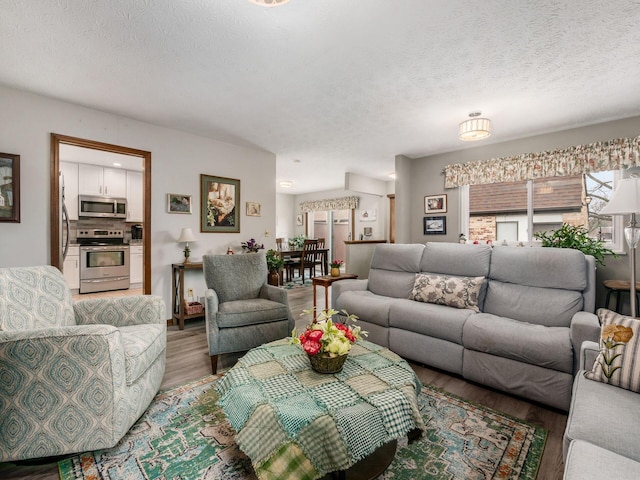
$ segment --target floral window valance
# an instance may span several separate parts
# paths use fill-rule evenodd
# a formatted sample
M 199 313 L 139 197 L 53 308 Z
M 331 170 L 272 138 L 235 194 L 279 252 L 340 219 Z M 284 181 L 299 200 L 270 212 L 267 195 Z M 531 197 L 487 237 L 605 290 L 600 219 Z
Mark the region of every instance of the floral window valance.
M 348 197 L 344 197 L 332 199 L 327 199 L 312 201 L 308 201 L 300 203 L 301 211 L 305 213 L 316 211 L 344 210 L 349 209 L 357 209 L 359 204 L 359 197 L 355 196 Z
M 463 164 L 453 164 L 445 167 L 445 188 L 453 188 L 464 185 L 476 185 L 496 183 L 521 181 L 545 177 L 567 176 L 595 172 L 621 169 L 640 166 L 640 136 L 631 139 L 623 138 L 538 153 L 531 153 Z

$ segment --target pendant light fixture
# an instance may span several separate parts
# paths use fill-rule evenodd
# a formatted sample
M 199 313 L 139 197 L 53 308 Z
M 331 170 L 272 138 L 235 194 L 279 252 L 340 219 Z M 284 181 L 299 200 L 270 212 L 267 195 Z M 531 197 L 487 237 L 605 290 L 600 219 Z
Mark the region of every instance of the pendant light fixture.
M 480 118 L 481 112 L 473 112 L 469 114 L 470 119 L 459 124 L 459 139 L 463 141 L 475 141 L 485 139 L 491 135 L 491 124 L 489 118 Z
M 252 3 L 262 6 L 269 7 L 273 7 L 282 5 L 288 2 L 290 0 L 248 0 Z

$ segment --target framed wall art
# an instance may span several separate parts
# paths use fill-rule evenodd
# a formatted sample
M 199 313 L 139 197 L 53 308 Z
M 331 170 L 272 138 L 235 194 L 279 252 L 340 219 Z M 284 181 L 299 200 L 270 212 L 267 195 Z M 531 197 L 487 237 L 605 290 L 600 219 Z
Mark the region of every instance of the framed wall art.
M 297 214 L 296 217 L 296 225 L 298 226 L 302 226 L 303 224 L 303 218 L 304 218 L 303 214 Z
M 20 223 L 20 155 L 3 153 L 0 153 L 0 222 L 11 222 Z
M 239 212 L 240 204 L 240 180 L 201 174 L 201 232 L 206 233 L 240 233 L 240 216 Z
M 191 195 L 187 195 L 168 193 L 167 196 L 167 213 L 192 214 L 192 199 Z
M 251 216 L 260 217 L 261 215 L 261 204 L 256 202 L 246 202 L 246 214 L 247 216 Z
M 424 217 L 424 235 L 435 234 L 446 234 L 446 216 L 432 216 L 430 217 Z
M 447 194 L 442 194 L 438 195 L 426 196 L 424 198 L 424 214 L 443 213 L 447 212 Z

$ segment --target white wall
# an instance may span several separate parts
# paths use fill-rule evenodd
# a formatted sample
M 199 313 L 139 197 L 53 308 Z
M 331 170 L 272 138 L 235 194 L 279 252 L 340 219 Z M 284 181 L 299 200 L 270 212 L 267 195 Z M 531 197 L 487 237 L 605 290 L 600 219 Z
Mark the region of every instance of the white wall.
M 290 194 L 276 194 L 276 237 L 289 238 L 295 236 L 295 218 L 296 214 L 295 203 L 295 196 Z
M 5 113 L 0 117 L 0 150 L 5 153 L 20 154 L 21 170 L 21 223 L 0 223 L 0 267 L 50 264 L 49 196 L 50 192 L 50 132 L 124 146 L 152 152 L 152 181 L 151 192 L 152 226 L 151 285 L 152 293 L 163 297 L 167 306 L 167 319 L 171 314 L 171 264 L 183 260 L 182 247 L 176 241 L 182 227 L 191 227 L 198 241 L 190 245 L 192 261 L 197 261 L 206 253 L 225 253 L 229 245 L 239 252 L 241 242 L 253 237 L 271 247 L 275 246 L 275 154 L 237 146 L 44 97 L 0 86 L 0 110 Z M 240 179 L 240 234 L 200 233 L 200 174 Z M 166 214 L 166 196 L 168 192 L 192 195 L 194 213 L 190 215 Z M 203 295 L 205 286 L 201 274 L 191 272 L 185 285 L 194 287 L 196 296 Z M 245 201 L 259 202 L 262 206 L 262 217 L 246 217 Z M 264 237 L 268 229 L 270 236 Z

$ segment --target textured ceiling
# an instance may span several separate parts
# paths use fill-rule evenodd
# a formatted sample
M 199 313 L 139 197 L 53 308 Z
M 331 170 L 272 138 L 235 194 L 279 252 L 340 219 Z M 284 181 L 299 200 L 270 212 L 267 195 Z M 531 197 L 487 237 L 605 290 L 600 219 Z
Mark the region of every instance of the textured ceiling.
M 529 1 L 355 0 L 292 0 L 280 8 L 263 8 L 244 0 L 0 0 L 0 83 L 133 118 L 276 153 L 278 179 L 292 180 L 295 186 L 284 193 L 299 193 L 343 187 L 345 171 L 387 180 L 397 154 L 417 157 L 631 116 L 640 115 L 640 3 L 636 0 Z M 492 120 L 493 135 L 480 143 L 468 144 L 457 140 L 457 125 L 476 109 Z

